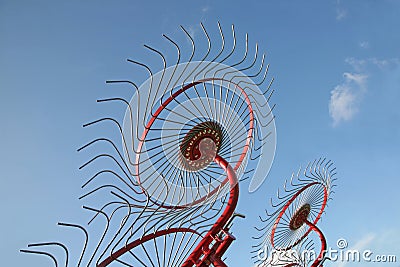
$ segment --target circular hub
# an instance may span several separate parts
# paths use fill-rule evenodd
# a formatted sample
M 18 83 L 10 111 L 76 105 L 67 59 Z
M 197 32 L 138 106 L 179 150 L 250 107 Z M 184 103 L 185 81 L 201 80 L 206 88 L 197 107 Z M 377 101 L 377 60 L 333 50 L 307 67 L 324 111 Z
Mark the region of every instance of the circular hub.
M 185 164 L 191 170 L 199 170 L 204 168 L 208 166 L 211 161 L 213 161 L 215 156 L 218 152 L 221 147 L 223 134 L 222 130 L 219 124 L 215 122 L 211 121 L 207 121 L 199 124 L 193 127 L 184 137 L 181 143 L 180 148 Z
M 291 230 L 296 230 L 300 228 L 306 221 L 310 212 L 311 208 L 309 204 L 305 204 L 295 213 L 290 222 L 289 226 Z

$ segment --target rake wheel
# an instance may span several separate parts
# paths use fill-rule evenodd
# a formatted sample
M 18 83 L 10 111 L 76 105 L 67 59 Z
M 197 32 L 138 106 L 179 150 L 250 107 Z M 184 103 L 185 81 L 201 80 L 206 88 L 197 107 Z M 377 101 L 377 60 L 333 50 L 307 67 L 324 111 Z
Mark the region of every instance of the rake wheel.
M 98 147 L 107 147 L 108 151 L 97 154 L 79 168 L 90 171 L 97 170 L 82 187 L 86 192 L 79 198 L 90 203 L 83 208 L 93 214 L 87 226 L 65 223 L 59 225 L 84 232 L 85 240 L 78 257 L 69 256 L 67 243 L 61 246 L 66 249 L 67 266 L 106 266 L 118 264 L 128 266 L 226 266 L 222 258 L 235 238 L 229 233 L 239 195 L 239 182 L 253 177 L 250 183 L 250 191 L 254 191 L 264 180 L 272 163 L 275 146 L 275 133 L 274 116 L 268 102 L 273 92 L 271 88 L 273 79 L 264 86 L 269 66 L 265 64 L 265 55 L 259 58 L 257 45 L 255 46 L 254 57 L 249 57 L 248 35 L 245 39 L 245 47 L 237 59 L 235 30 L 232 25 L 232 48 L 226 52 L 225 45 L 226 40 L 219 22 L 218 31 L 221 38 L 219 51 L 214 51 L 210 36 L 203 24 L 200 24 L 208 50 L 197 60 L 195 40 L 181 25 L 183 35 L 191 45 L 191 52 L 186 62 L 181 62 L 183 47 L 169 37 L 162 35 L 170 46 L 177 51 L 176 62 L 168 66 L 166 56 L 158 49 L 145 45 L 150 54 L 162 62 L 162 68 L 157 72 L 144 63 L 129 59 L 129 63 L 148 74 L 147 79 L 139 86 L 134 82 L 124 79 L 110 80 L 106 83 L 119 88 L 126 88 L 135 92 L 130 100 L 120 97 L 110 97 L 98 100 L 99 103 L 122 103 L 126 109 L 123 121 L 112 117 L 104 117 L 85 124 L 84 127 L 100 127 L 105 124 L 113 126 L 119 132 L 120 144 L 111 138 L 99 137 L 82 146 L 79 151 L 89 153 Z M 35 252 L 51 257 L 57 266 L 57 256 L 41 250 Z M 37 246 L 44 250 L 48 247 L 37 242 Z M 105 163 L 109 164 L 110 168 L 104 168 Z M 103 222 L 103 229 L 98 229 Z M 29 253 L 33 251 L 20 250 Z

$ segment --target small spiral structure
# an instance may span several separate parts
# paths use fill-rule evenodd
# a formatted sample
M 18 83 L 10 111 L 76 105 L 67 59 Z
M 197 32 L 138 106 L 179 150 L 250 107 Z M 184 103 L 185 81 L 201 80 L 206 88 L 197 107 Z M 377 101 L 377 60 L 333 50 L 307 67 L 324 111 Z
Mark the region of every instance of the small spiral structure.
M 261 266 L 281 266 L 274 263 L 271 258 L 267 259 L 260 259 L 259 255 L 259 251 L 266 248 L 270 251 L 276 251 L 281 252 L 293 250 L 302 251 L 299 248 L 313 230 L 319 236 L 321 243 L 321 252 L 311 266 L 318 266 L 324 259 L 324 252 L 326 249 L 326 240 L 321 230 L 316 225 L 320 220 L 332 196 L 336 172 L 332 162 L 321 158 L 309 163 L 302 173 L 300 169 L 297 175 L 292 175 L 289 185 L 286 179 L 284 187 L 284 195 L 278 190 L 276 201 L 271 198 L 271 203 L 273 212 L 266 211 L 267 215 L 266 219 L 261 219 L 263 227 L 255 227 L 259 234 L 253 238 L 258 241 L 253 247 L 252 254 L 253 261 Z M 291 265 L 294 266 L 304 266 L 302 265 Z

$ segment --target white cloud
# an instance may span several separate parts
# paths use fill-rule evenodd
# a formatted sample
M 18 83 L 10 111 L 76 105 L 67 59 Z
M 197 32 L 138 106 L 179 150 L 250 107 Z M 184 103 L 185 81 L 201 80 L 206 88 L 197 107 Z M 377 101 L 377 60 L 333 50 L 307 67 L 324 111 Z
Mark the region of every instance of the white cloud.
M 352 92 L 350 87 L 346 85 L 337 85 L 334 90 L 331 91 L 331 97 L 329 105 L 329 113 L 333 120 L 333 126 L 337 126 L 341 121 L 348 121 L 353 118 L 357 111 L 355 102 L 356 98 L 355 94 Z
M 344 19 L 347 15 L 347 10 L 339 7 L 336 10 L 336 20 L 340 21 Z
M 333 126 L 336 126 L 342 122 L 349 121 L 357 114 L 362 99 L 368 87 L 367 81 L 369 77 L 369 74 L 376 76 L 380 73 L 391 73 L 391 71 L 398 69 L 400 65 L 400 58 L 396 57 L 387 59 L 379 59 L 374 57 L 363 59 L 358 59 L 351 57 L 345 59 L 345 62 L 350 65 L 353 70 L 352 72 L 343 72 L 344 81 L 333 88 L 329 103 L 329 113 L 333 121 Z
M 349 73 L 347 72 L 343 74 L 345 81 L 341 84 L 336 86 L 331 92 L 331 96 L 329 104 L 329 113 L 333 121 L 333 127 L 337 126 L 340 122 L 345 121 L 350 121 L 355 115 L 358 111 L 358 107 L 361 99 L 366 89 L 366 81 L 368 77 L 367 75 L 356 73 Z
M 346 80 L 345 82 L 348 83 L 354 82 L 362 89 L 364 89 L 366 84 L 366 79 L 367 81 L 368 76 L 364 74 L 354 73 L 350 73 L 346 72 L 343 74 Z
M 359 44 L 360 47 L 365 49 L 369 48 L 370 44 L 369 46 L 369 42 L 365 41 L 361 42 Z
M 201 7 L 203 8 L 201 9 L 203 13 L 207 12 L 209 10 L 209 6 L 203 6 L 205 7 Z
M 355 71 L 360 72 L 365 72 L 368 67 L 373 67 L 375 66 L 382 70 L 386 69 L 384 68 L 388 68 L 397 67 L 400 63 L 400 58 L 394 57 L 395 58 L 383 59 L 379 59 L 375 57 L 373 57 L 365 59 L 358 59 L 351 57 L 345 59 L 345 62 L 354 68 Z

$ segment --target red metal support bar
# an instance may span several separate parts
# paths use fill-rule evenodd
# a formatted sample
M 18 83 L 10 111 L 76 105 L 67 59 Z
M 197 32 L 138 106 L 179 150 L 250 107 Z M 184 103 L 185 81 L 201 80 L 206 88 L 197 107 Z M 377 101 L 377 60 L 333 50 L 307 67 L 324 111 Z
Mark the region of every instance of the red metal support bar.
M 182 267 L 203 266 L 209 266 L 212 261 L 214 266 L 226 266 L 222 261 L 219 256 L 223 256 L 214 254 L 216 251 L 225 252 L 227 248 L 232 242 L 233 240 L 229 242 L 224 243 L 217 240 L 218 246 L 215 252 L 211 249 L 209 247 L 212 242 L 217 239 L 219 234 L 223 231 L 225 226 L 233 214 L 235 210 L 238 201 L 239 191 L 239 187 L 237 177 L 235 172 L 228 162 L 218 155 L 215 156 L 215 162 L 221 166 L 225 171 L 227 175 L 231 189 L 229 199 L 226 207 L 223 213 L 209 231 L 190 255 L 182 266 Z M 204 256 L 201 260 L 199 259 Z M 204 254 L 205 251 L 207 255 Z
M 325 253 L 326 253 L 327 243 L 325 238 L 321 230 L 314 224 L 306 220 L 305 223 L 314 231 L 318 234 L 321 241 L 321 249 L 320 253 L 311 266 L 312 267 L 316 267 L 320 266 L 322 267 L 321 263 L 323 262 Z

